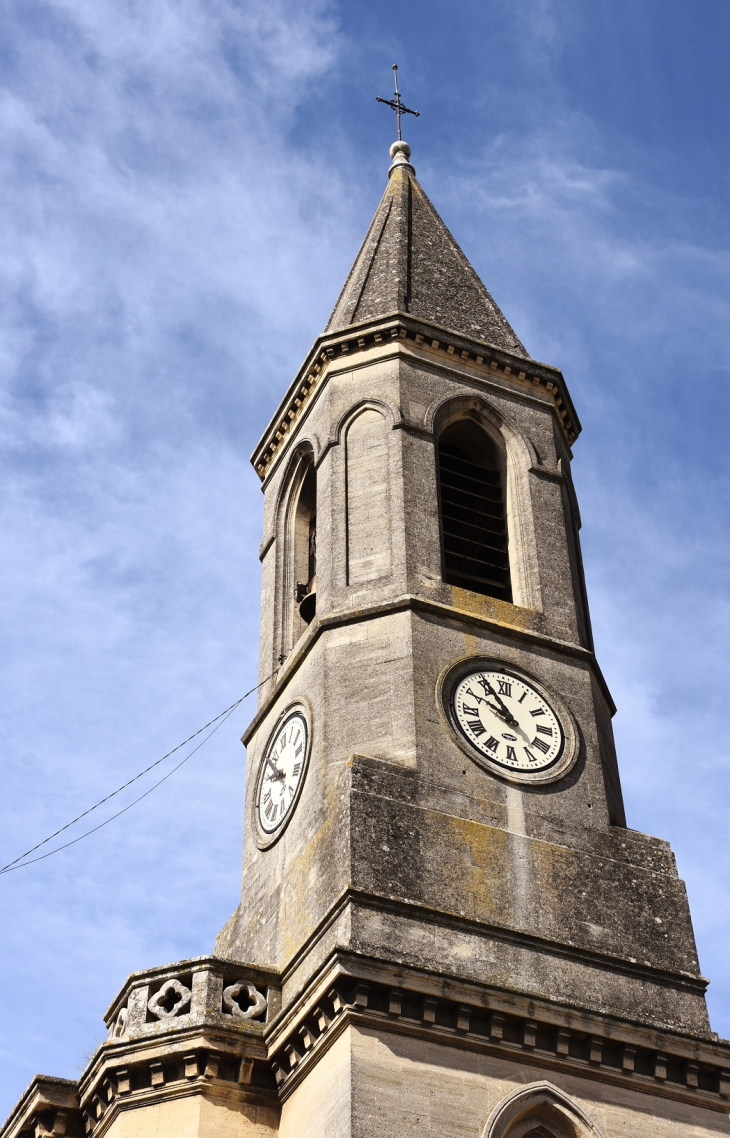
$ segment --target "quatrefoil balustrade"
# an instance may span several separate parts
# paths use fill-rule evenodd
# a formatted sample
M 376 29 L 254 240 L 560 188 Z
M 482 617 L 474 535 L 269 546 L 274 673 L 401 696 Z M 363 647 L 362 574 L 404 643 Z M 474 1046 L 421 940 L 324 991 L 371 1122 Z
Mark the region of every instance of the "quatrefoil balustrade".
M 267 1006 L 267 1001 L 265 996 L 257 990 L 254 984 L 249 982 L 238 982 L 226 987 L 223 992 L 223 1004 L 226 1011 L 236 1018 L 245 1019 L 255 1019 L 262 1015 Z M 247 1008 L 243 1009 L 238 1001 L 238 997 L 245 990 L 251 1003 Z
M 175 1018 L 191 1001 L 191 990 L 174 977 L 165 982 L 155 995 L 150 998 L 147 1005 L 150 1012 L 159 1019 L 163 1020 Z M 176 998 L 172 998 L 174 993 Z M 169 1006 L 166 1006 L 170 1000 Z

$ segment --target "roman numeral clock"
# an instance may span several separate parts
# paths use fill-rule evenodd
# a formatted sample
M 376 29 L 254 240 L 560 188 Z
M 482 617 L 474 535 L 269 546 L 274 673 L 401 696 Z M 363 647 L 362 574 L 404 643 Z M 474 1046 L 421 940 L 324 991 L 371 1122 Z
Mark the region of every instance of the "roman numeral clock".
M 310 734 L 306 712 L 302 707 L 287 710 L 281 723 L 276 725 L 270 741 L 266 748 L 259 768 L 252 821 L 259 831 L 259 843 L 263 849 L 278 838 L 289 820 L 296 806 L 306 771 L 309 749 Z
M 440 703 L 461 747 L 473 761 L 496 775 L 514 782 L 552 783 L 567 774 L 577 758 L 577 736 L 573 718 L 559 697 L 534 678 L 505 667 L 497 662 L 467 659 L 448 671 L 439 683 Z

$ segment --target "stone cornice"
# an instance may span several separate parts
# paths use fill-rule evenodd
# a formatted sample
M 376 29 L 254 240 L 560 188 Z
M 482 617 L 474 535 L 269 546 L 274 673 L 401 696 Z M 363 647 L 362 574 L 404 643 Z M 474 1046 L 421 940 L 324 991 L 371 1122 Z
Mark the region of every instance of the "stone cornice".
M 412 1036 L 426 1041 L 507 1058 L 538 1066 L 687 1102 L 727 1114 L 730 1095 L 730 1046 L 725 1043 L 677 1035 L 564 1009 L 545 1008 L 527 998 L 507 1000 L 474 986 L 446 984 L 385 964 L 338 953 L 312 982 L 284 1023 L 270 1026 L 268 1036 L 280 1097 L 284 1101 L 348 1025 Z
M 336 948 L 283 1009 L 268 1000 L 254 1021 L 223 1014 L 220 997 L 226 980 L 254 986 L 268 981 L 268 997 L 288 981 L 272 969 L 255 967 L 218 957 L 200 957 L 132 975 L 109 1010 L 110 1040 L 99 1048 L 79 1081 L 35 1077 L 1 1131 L 3 1138 L 104 1137 L 120 1113 L 200 1094 L 228 1105 L 243 1103 L 277 1109 L 349 1025 L 487 1054 L 675 1100 L 727 1114 L 730 1097 L 730 1044 L 715 1038 L 627 1020 L 581 1008 Z M 118 1019 L 125 1000 L 154 1009 L 156 992 L 171 981 L 184 984 L 196 976 L 197 1006 L 187 1013 L 185 1002 L 165 1013 L 159 1026 L 133 1015 Z M 389 905 L 388 899 L 347 892 L 341 903 Z M 702 986 L 702 979 L 666 974 L 672 985 Z M 661 970 L 638 967 L 635 971 L 657 979 Z
M 277 1095 L 265 1047 L 261 1044 L 254 1050 L 229 1030 L 171 1033 L 152 1050 L 139 1041 L 131 1041 L 124 1054 L 105 1053 L 103 1063 L 98 1063 L 81 1099 L 85 1133 L 99 1138 L 108 1131 L 120 1112 L 196 1095 L 223 1098 L 228 1104 L 233 1099 L 255 1104 L 276 1105 Z
M 476 374 L 495 377 L 512 389 L 521 391 L 540 389 L 552 397 L 557 421 L 569 448 L 580 433 L 580 424 L 563 376 L 559 369 L 460 335 L 401 313 L 395 313 L 381 319 L 351 326 L 343 330 L 318 337 L 269 424 L 250 460 L 262 481 L 266 479 L 285 439 L 307 410 L 329 367 L 335 362 L 341 365 L 359 354 L 392 342 L 403 344 L 435 359 L 459 361 L 470 366 Z
M 82 1133 L 80 1118 L 78 1081 L 36 1074 L 8 1117 L 0 1132 L 3 1138 L 19 1138 L 28 1134 L 34 1138 L 46 1134 L 50 1135 L 63 1134 L 71 1138 Z
M 510 624 L 479 613 L 413 594 L 405 594 L 386 601 L 374 602 L 354 610 L 348 609 L 334 612 L 322 617 L 316 617 L 278 672 L 274 685 L 262 701 L 254 717 L 242 735 L 242 741 L 245 746 L 321 635 L 330 629 L 408 610 L 432 614 L 444 619 L 479 626 L 505 637 L 529 642 L 560 655 L 569 655 L 586 663 L 591 669 L 612 714 L 616 711 L 610 692 L 593 652 L 575 643 L 560 640 L 540 632 L 528 625 Z

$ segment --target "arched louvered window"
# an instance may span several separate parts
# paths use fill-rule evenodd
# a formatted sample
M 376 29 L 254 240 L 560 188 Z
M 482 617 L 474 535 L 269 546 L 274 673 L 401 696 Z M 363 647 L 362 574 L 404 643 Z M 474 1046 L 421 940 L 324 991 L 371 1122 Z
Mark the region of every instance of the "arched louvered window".
M 294 517 L 294 561 L 295 595 L 299 616 L 305 624 L 309 624 L 314 617 L 316 606 L 316 471 L 310 458 L 299 492 Z
M 512 601 L 503 480 L 497 447 L 483 430 L 470 421 L 458 421 L 444 430 L 439 439 L 438 452 L 443 564 L 443 578 L 447 583 L 506 601 Z

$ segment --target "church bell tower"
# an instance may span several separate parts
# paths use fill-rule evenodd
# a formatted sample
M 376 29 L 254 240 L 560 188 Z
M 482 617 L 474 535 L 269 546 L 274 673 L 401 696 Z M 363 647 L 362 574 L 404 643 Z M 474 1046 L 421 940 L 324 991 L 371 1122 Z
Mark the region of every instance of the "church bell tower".
M 214 955 L 132 975 L 107 1014 L 109 1035 L 77 1085 L 36 1079 L 5 1128 L 7 1137 L 42 1133 L 270 1138 L 697 1138 L 729 1134 L 730 1047 L 711 1032 L 686 895 L 668 844 L 626 826 L 611 724 L 614 706 L 594 654 L 579 543 L 580 518 L 569 466 L 580 425 L 561 371 L 531 358 L 417 182 L 407 143 L 393 144 L 386 191 L 331 315 L 252 455 L 264 498 L 259 704 L 242 740 L 248 750 L 241 902 L 218 937 Z
M 531 359 L 417 182 L 406 142 L 392 146 L 388 186 L 325 330 L 280 405 L 252 458 L 264 490 L 263 591 L 260 656 L 261 699 L 244 739 L 249 753 L 242 901 L 217 942 L 218 955 L 276 969 L 282 979 L 282 1014 L 269 1037 L 282 1102 L 281 1135 L 629 1134 L 726 1133 L 727 1087 L 710 1030 L 685 891 L 667 843 L 627 829 L 611 726 L 614 705 L 594 655 L 579 544 L 579 512 L 570 474 L 571 448 L 581 428 L 561 372 Z

